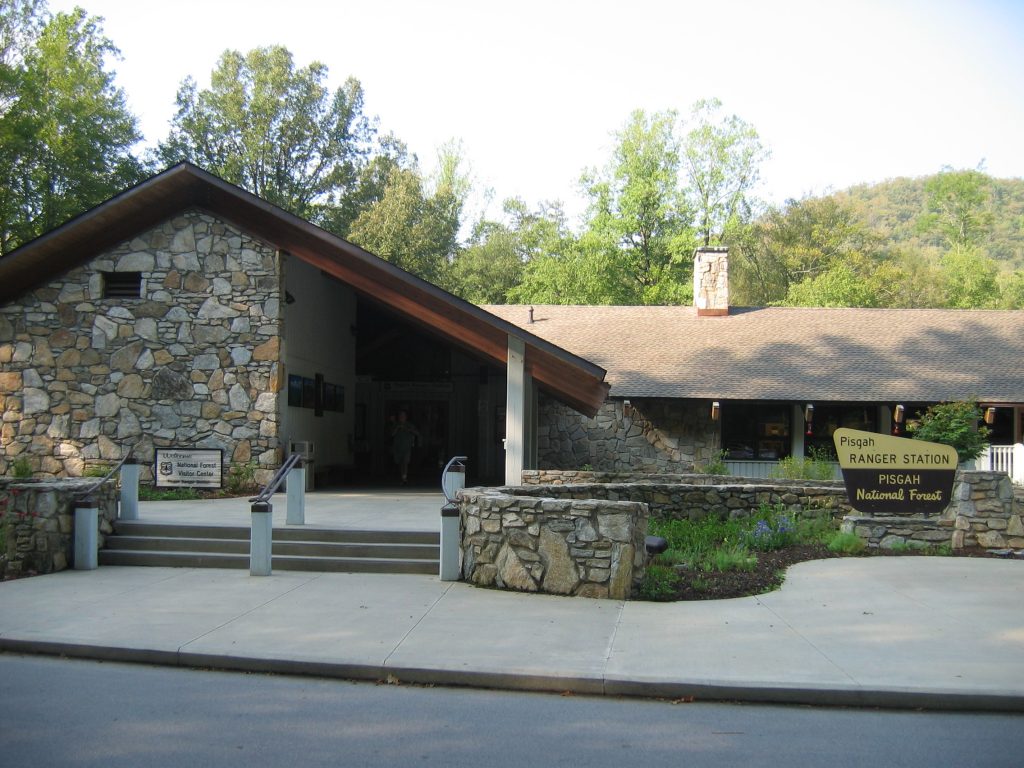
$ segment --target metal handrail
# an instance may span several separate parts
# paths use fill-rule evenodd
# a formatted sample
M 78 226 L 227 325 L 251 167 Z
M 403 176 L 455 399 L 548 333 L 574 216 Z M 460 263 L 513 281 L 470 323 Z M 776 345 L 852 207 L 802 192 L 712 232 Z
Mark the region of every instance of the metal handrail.
M 445 482 L 449 469 L 456 463 L 462 464 L 468 460 L 468 456 L 455 456 L 447 463 L 442 472 L 441 479 L 441 488 L 447 503 L 452 503 L 456 500 L 449 497 Z
M 267 484 L 255 497 L 249 499 L 250 502 L 265 502 L 269 501 L 294 466 L 301 461 L 302 455 L 298 453 L 293 453 L 288 458 L 275 473 Z
M 132 455 L 133 448 L 129 447 L 124 457 L 103 477 L 93 484 L 82 490 L 77 491 L 72 494 L 73 497 L 87 496 L 95 492 L 117 472 Z

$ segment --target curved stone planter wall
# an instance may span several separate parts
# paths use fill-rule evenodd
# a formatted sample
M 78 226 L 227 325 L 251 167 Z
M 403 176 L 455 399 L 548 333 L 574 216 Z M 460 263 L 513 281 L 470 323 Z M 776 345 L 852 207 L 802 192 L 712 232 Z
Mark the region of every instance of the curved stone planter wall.
M 0 554 L 0 578 L 10 578 L 31 574 L 44 574 L 62 570 L 72 565 L 74 537 L 74 502 L 84 490 L 95 484 L 96 478 L 72 479 L 53 481 L 15 480 L 0 477 L 0 527 L 3 531 L 4 547 Z M 103 548 L 105 535 L 112 532 L 112 523 L 116 518 L 118 510 L 118 492 L 115 480 L 109 480 L 91 495 L 99 510 L 99 548 Z
M 648 518 L 648 509 L 643 503 L 624 501 L 560 499 L 513 495 L 518 489 L 476 489 L 460 491 L 462 576 L 471 583 L 513 590 L 601 598 L 628 599 L 642 579 L 646 562 L 645 540 Z

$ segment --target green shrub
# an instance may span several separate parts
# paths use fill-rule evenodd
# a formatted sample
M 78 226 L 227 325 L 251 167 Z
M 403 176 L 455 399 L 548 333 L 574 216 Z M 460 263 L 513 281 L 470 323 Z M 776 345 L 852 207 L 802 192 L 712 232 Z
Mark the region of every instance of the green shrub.
M 695 467 L 696 470 L 704 474 L 713 475 L 728 475 L 728 469 L 724 460 L 728 454 L 725 450 L 720 450 L 713 455 L 699 470 Z
M 224 482 L 225 490 L 231 495 L 244 495 L 255 493 L 258 489 L 255 479 L 257 465 L 255 461 L 244 463 L 235 463 L 230 466 L 227 477 Z
M 772 478 L 826 481 L 835 479 L 835 471 L 834 458 L 828 451 L 811 447 L 809 457 L 801 457 L 791 456 L 781 459 L 771 473 Z
M 863 552 L 867 546 L 863 539 L 853 533 L 838 532 L 834 535 L 828 543 L 827 547 L 829 551 L 849 555 L 855 555 Z
M 638 591 L 641 598 L 653 601 L 670 601 L 675 598 L 679 579 L 674 569 L 670 566 L 655 563 L 648 565 Z
M 981 409 L 975 401 L 944 403 L 929 407 L 923 415 L 919 413 L 920 422 L 908 424 L 908 430 L 913 438 L 948 445 L 956 449 L 960 463 L 975 459 L 981 454 L 988 443 L 989 429 L 983 425 L 979 426 L 982 416 Z
M 809 516 L 801 516 L 796 521 L 796 538 L 798 542 L 809 544 L 827 543 L 837 531 L 838 522 L 829 514 L 813 514 Z

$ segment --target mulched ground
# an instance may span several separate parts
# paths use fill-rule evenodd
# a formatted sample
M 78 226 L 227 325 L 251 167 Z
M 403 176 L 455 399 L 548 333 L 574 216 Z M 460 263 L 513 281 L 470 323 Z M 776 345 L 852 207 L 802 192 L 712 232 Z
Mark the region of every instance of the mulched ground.
M 850 556 L 831 552 L 823 545 L 800 545 L 773 551 L 757 553 L 757 563 L 752 571 L 732 571 L 717 573 L 683 570 L 676 596 L 669 600 L 718 600 L 762 594 L 778 588 L 784 580 L 786 568 L 797 563 L 812 560 Z M 886 550 L 872 550 L 856 557 L 920 557 L 929 556 L 911 552 L 893 552 Z M 955 557 L 999 557 L 982 549 L 959 550 L 948 556 Z

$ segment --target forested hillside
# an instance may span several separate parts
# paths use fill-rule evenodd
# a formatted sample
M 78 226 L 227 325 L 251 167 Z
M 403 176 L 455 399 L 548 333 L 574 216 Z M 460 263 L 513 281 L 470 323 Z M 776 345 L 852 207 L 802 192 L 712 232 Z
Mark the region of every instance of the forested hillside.
M 938 256 L 944 251 L 945 243 L 939 233 L 922 232 L 919 221 L 927 213 L 925 185 L 934 177 L 918 178 L 898 178 L 872 185 L 859 185 L 833 195 L 840 201 L 848 203 L 859 218 L 882 236 L 887 247 L 909 249 Z M 991 221 L 983 245 L 987 255 L 1006 266 L 1018 269 L 1024 267 L 1024 179 L 1001 179 L 989 178 L 988 182 L 990 195 L 983 208 Z
M 873 185 L 861 185 L 826 196 L 787 202 L 783 207 L 771 208 L 750 222 L 731 243 L 735 254 L 731 273 L 736 303 L 751 305 L 782 304 L 804 306 L 921 307 L 1024 309 L 1024 179 L 995 179 L 978 170 L 946 169 L 929 177 L 900 178 Z

